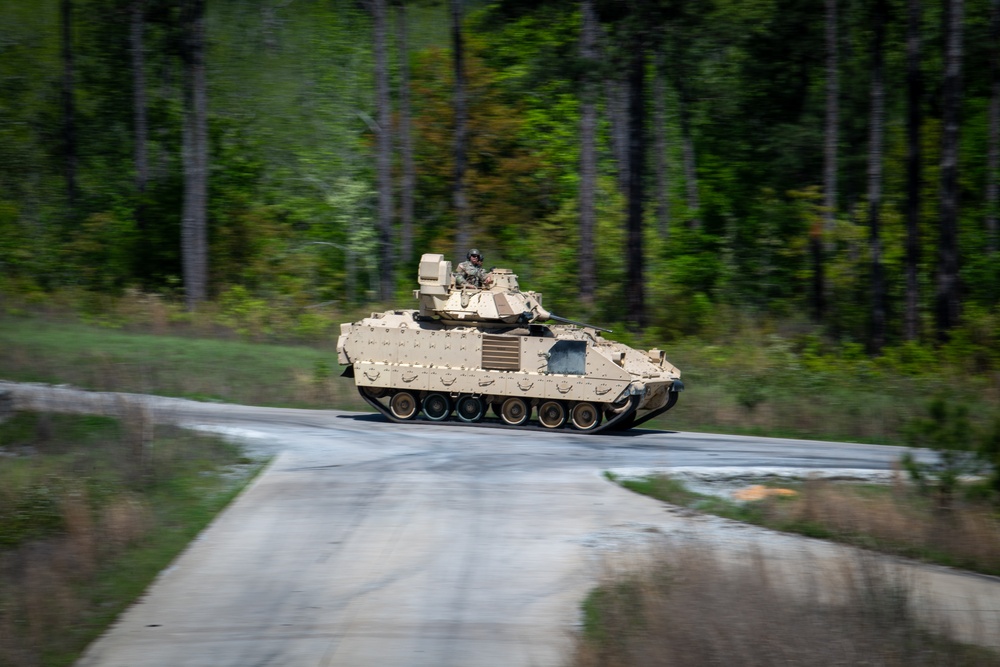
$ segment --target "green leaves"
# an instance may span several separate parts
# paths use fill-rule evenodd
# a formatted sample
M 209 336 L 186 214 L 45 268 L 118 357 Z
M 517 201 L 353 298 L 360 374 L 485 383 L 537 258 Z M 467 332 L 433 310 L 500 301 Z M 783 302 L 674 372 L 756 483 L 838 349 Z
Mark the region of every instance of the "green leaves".
M 903 459 L 903 465 L 922 489 L 935 495 L 942 509 L 949 509 L 962 481 L 986 471 L 988 485 L 996 492 L 1000 492 L 1000 416 L 984 426 L 973 426 L 966 405 L 951 404 L 942 398 L 935 398 L 927 405 L 927 416 L 914 419 L 907 426 L 905 433 L 908 445 L 933 449 L 938 457 L 934 462 L 919 462 L 908 452 Z M 993 499 L 1000 502 L 1000 494 Z

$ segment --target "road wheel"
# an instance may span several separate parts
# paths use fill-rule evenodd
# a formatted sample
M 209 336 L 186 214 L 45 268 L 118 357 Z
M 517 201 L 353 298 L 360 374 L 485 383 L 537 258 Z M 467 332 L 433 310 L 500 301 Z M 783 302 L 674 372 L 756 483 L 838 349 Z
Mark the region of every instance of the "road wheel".
M 483 417 L 485 412 L 485 403 L 480 397 L 468 395 L 464 395 L 459 398 L 456 407 L 456 414 L 461 421 L 472 423 L 480 421 Z
M 423 410 L 426 418 L 433 421 L 442 421 L 448 418 L 451 411 L 451 399 L 445 394 L 435 392 L 427 395 L 424 399 L 423 404 Z
M 404 420 L 413 419 L 417 414 L 419 410 L 419 403 L 412 393 L 405 391 L 400 391 L 393 395 L 389 402 L 390 411 L 396 418 Z
M 539 422 L 543 427 L 553 429 L 562 427 L 566 421 L 566 410 L 563 404 L 558 401 L 551 400 L 543 403 L 538 409 L 538 418 Z
M 628 394 L 614 403 L 606 403 L 605 416 L 606 419 L 610 419 L 620 414 L 628 408 L 630 403 Z
M 517 426 L 526 423 L 530 417 L 531 409 L 523 399 L 518 397 L 510 397 L 503 402 L 500 411 L 500 416 L 503 422 L 507 424 Z
M 578 430 L 587 431 L 594 429 L 600 424 L 601 418 L 601 412 L 592 403 L 586 402 L 581 402 L 572 407 L 570 416 L 572 423 Z

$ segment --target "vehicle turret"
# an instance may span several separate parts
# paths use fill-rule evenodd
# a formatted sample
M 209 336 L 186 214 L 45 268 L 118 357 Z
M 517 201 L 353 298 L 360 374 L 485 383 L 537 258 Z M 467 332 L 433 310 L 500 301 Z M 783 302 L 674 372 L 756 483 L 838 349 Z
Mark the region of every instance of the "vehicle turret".
M 489 283 L 486 287 L 456 286 L 451 263 L 440 254 L 424 254 L 421 258 L 418 277 L 419 288 L 414 294 L 419 300 L 419 314 L 422 319 L 440 321 L 446 324 L 496 323 L 511 324 L 524 324 L 547 321 L 552 315 L 542 306 L 542 295 L 532 291 L 524 292 L 520 291 L 516 274 L 505 268 L 494 268 L 487 274 Z

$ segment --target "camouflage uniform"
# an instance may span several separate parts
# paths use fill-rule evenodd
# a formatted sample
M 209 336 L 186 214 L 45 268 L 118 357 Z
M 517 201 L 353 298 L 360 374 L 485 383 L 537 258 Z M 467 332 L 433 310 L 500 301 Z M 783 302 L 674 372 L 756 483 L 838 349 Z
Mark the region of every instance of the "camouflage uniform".
M 459 264 L 455 273 L 455 279 L 456 285 L 460 287 L 465 286 L 480 288 L 484 287 L 486 282 L 486 276 L 488 272 L 483 266 L 477 266 L 470 260 Z

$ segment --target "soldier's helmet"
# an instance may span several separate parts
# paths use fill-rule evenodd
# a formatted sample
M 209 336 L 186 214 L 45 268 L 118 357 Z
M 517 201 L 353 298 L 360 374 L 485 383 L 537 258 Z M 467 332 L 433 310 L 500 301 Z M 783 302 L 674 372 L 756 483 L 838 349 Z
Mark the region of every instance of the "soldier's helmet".
M 466 257 L 468 261 L 474 256 L 480 257 L 480 261 L 485 259 L 481 252 L 477 248 L 473 248 L 469 250 Z

